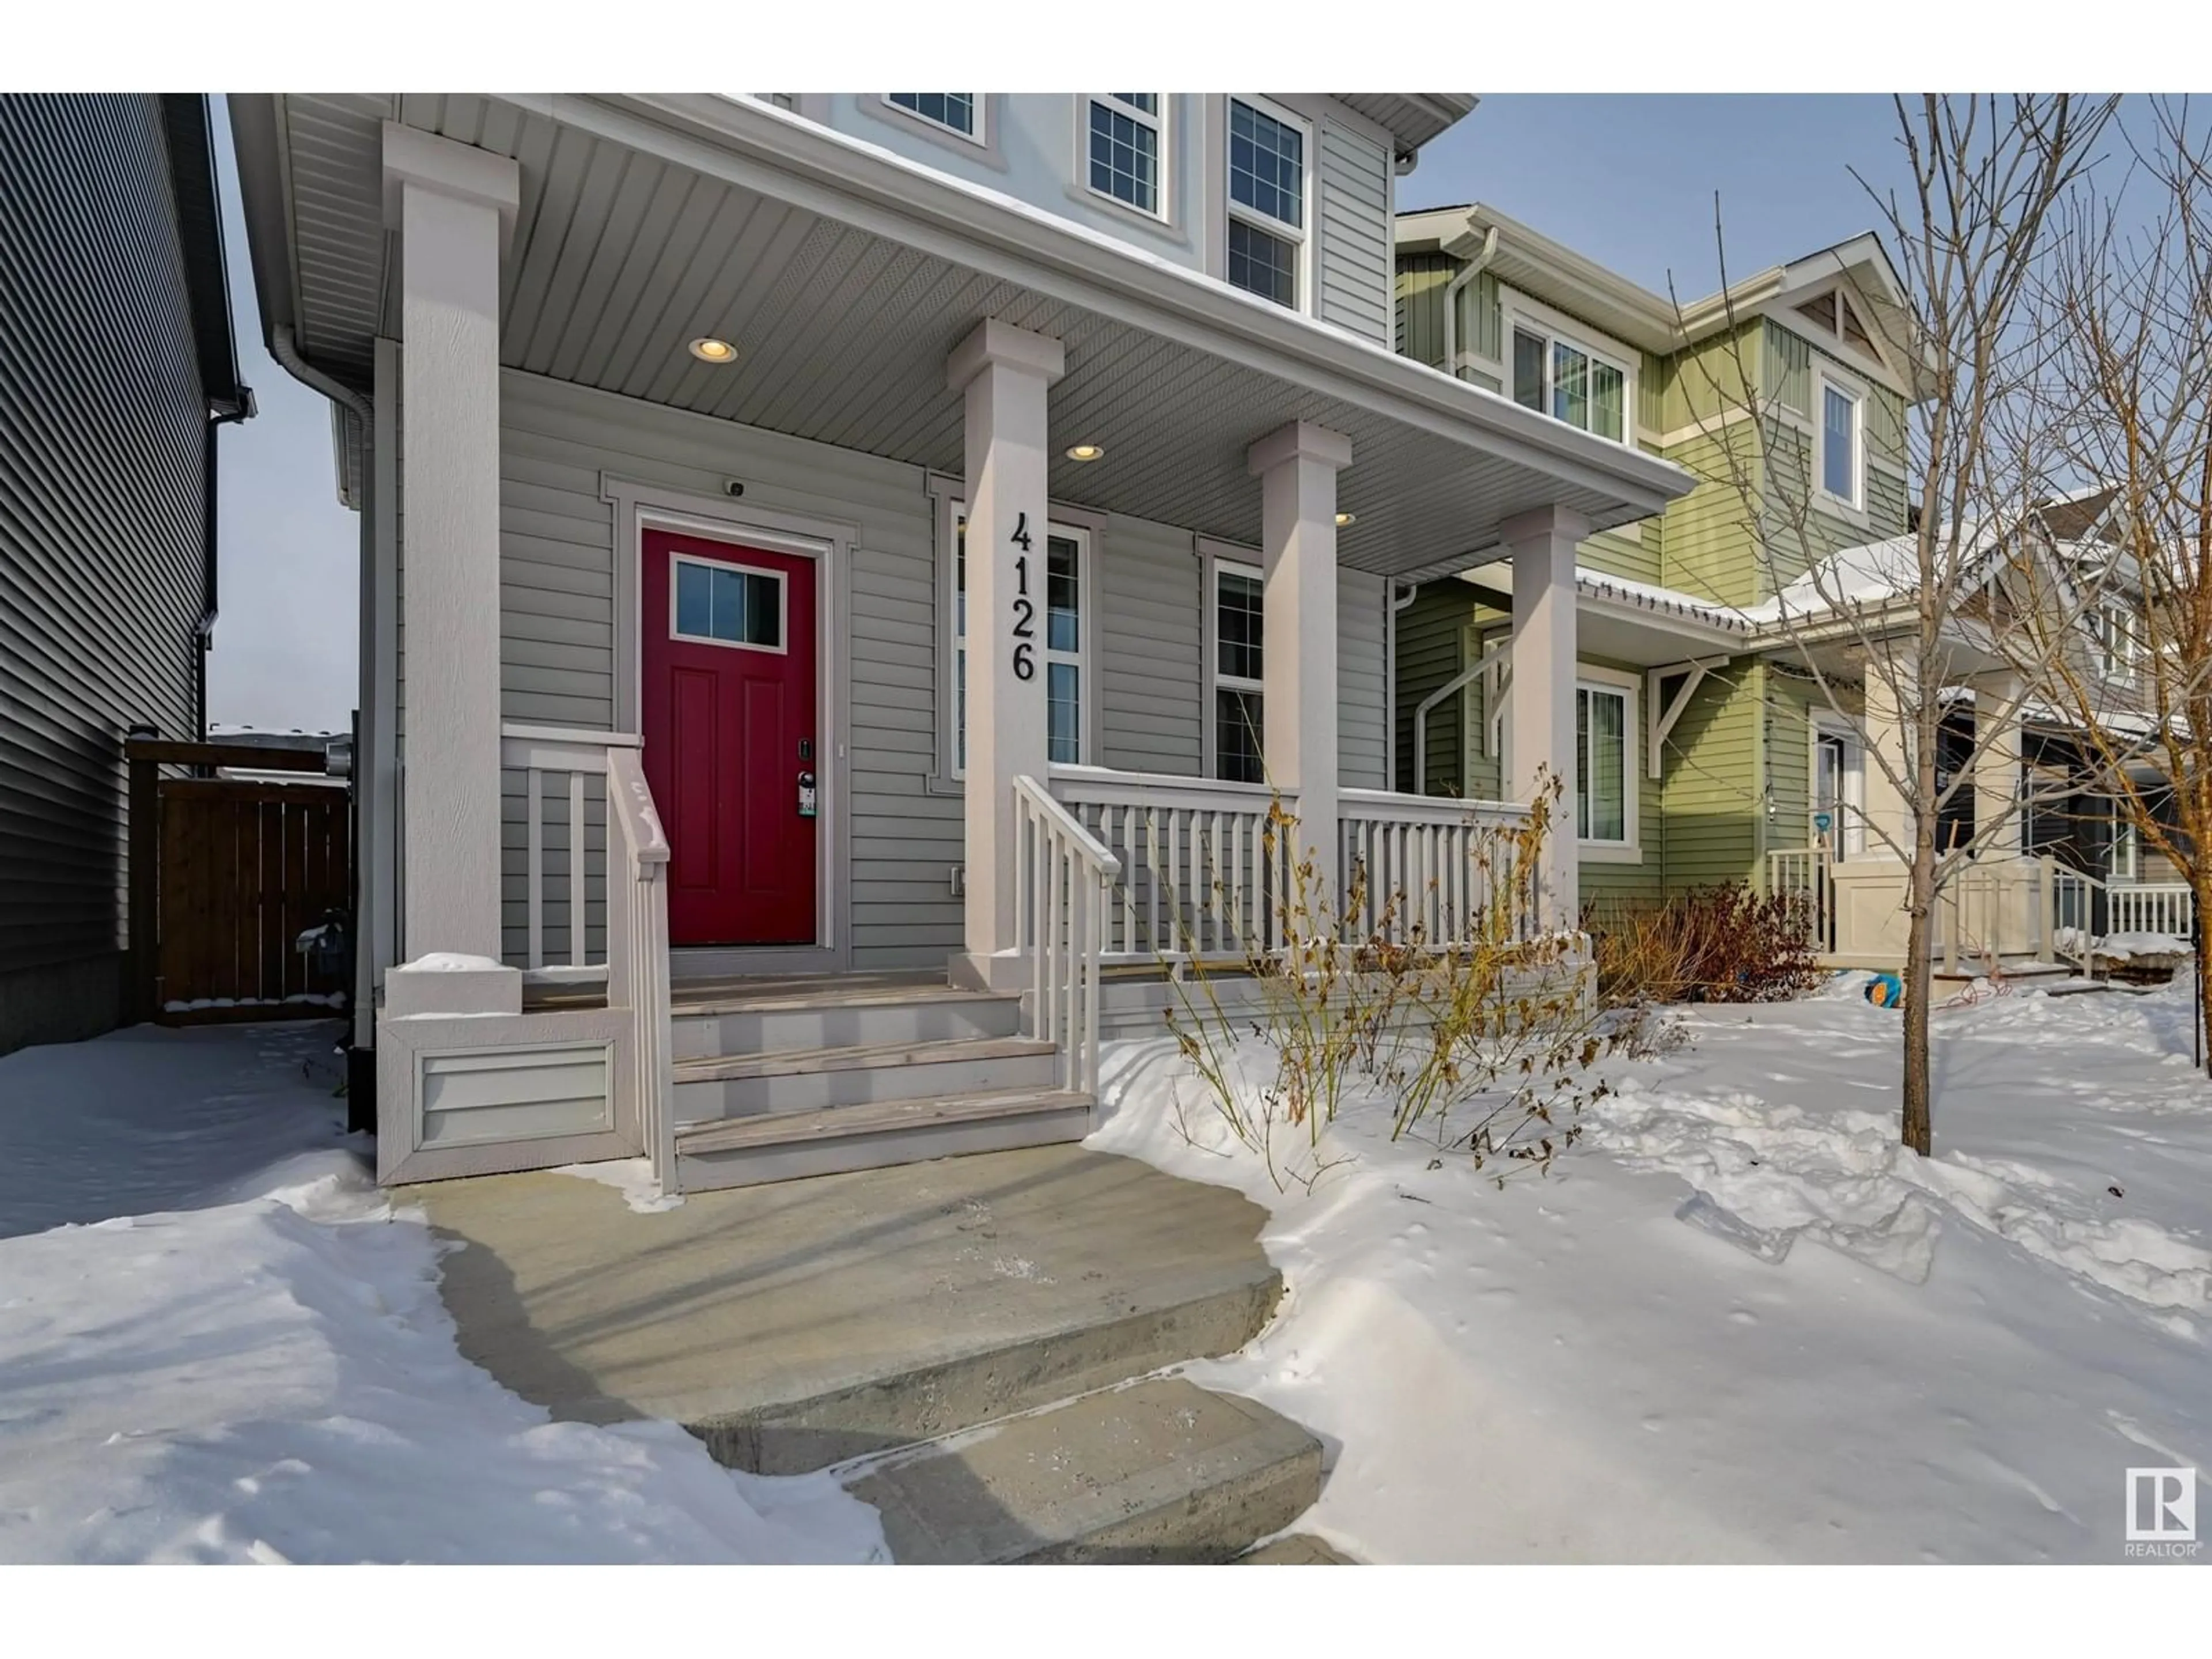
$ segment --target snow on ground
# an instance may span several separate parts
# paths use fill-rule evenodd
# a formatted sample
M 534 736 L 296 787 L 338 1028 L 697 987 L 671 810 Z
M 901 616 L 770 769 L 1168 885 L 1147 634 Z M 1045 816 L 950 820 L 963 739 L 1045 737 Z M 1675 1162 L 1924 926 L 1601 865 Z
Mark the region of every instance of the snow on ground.
M 1587 1136 L 1545 1176 L 1494 1184 L 1434 1144 L 1392 1142 L 1372 1101 L 1346 1109 L 1324 1150 L 1354 1159 L 1285 1195 L 1231 1142 L 1170 1043 L 1147 1040 L 1109 1049 L 1105 1122 L 1091 1144 L 1244 1191 L 1272 1212 L 1264 1240 L 1291 1287 L 1277 1322 L 1247 1351 L 1193 1375 L 1274 1405 L 1331 1442 L 1334 1467 L 1309 1527 L 1374 1561 L 2033 1561 L 2121 1559 L 2126 1468 L 2212 1462 L 2212 1090 L 2191 1066 L 2188 994 L 2003 996 L 1936 1016 L 1934 1160 L 1897 1148 L 1898 1016 L 1856 998 L 1858 979 L 1794 1005 L 1680 1011 L 1692 1046 L 1652 1060 L 1608 1062 L 1619 1091 L 1586 1115 Z
M 335 1028 L 322 1024 L 149 1030 L 0 1056 L 0 1561 L 863 1561 L 884 1559 L 878 1517 L 823 1475 L 770 1480 L 726 1472 L 674 1424 L 556 1424 L 462 1358 L 436 1287 L 437 1245 L 418 1214 L 391 1212 L 374 1187 L 362 1148 L 345 1136 L 329 1052 Z

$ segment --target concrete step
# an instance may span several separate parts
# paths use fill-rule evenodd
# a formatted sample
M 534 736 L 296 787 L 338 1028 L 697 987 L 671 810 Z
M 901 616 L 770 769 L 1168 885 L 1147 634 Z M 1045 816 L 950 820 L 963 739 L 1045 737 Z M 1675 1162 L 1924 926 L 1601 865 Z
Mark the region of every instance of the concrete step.
M 673 1066 L 675 1105 L 679 1122 L 963 1095 L 1009 1089 L 1050 1087 L 1057 1075 L 1058 1056 L 1054 1043 L 1016 1036 L 918 1042 L 901 1041 L 777 1053 L 691 1058 Z
M 731 992 L 720 988 L 679 1001 L 672 1024 L 675 1060 L 788 1052 L 895 1042 L 921 1042 L 1016 1036 L 1020 1027 L 1020 1001 L 1015 995 L 958 990 L 948 986 L 871 985 L 865 982 L 854 988 L 812 986 Z
M 811 1110 L 768 1111 L 682 1124 L 676 1134 L 678 1184 L 686 1194 L 1082 1139 L 1092 1128 L 1092 1099 L 1087 1094 L 1032 1086 L 841 1105 Z
M 1237 1557 L 1237 1565 L 1360 1565 L 1355 1559 L 1343 1554 L 1324 1540 L 1310 1534 L 1291 1534 Z
M 856 1470 L 845 1483 L 853 1495 L 878 1508 L 894 1561 L 911 1565 L 1007 1563 L 1190 1563 L 1235 1561 L 1258 1540 L 1285 1530 L 1314 1504 L 1321 1494 L 1322 1446 L 1310 1432 L 1256 1402 L 1200 1389 L 1182 1378 L 1158 1378 L 1073 1400 L 1052 1409 L 1005 1421 Z

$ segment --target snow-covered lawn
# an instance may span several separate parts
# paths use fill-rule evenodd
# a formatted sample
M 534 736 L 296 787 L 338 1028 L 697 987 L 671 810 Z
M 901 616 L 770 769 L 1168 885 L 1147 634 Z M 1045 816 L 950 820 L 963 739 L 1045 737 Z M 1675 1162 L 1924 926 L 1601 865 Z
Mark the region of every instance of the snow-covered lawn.
M 1853 995 L 1862 975 L 1803 1003 L 1681 1011 L 1692 1047 L 1609 1068 L 1619 1091 L 1590 1111 L 1588 1135 L 1545 1176 L 1494 1184 L 1434 1145 L 1390 1141 L 1372 1102 L 1339 1118 L 1327 1150 L 1354 1160 L 1285 1195 L 1231 1142 L 1169 1043 L 1133 1042 L 1109 1049 L 1106 1121 L 1091 1144 L 1245 1191 L 1273 1212 L 1264 1241 L 1291 1286 L 1281 1316 L 1253 1347 L 1195 1376 L 1273 1404 L 1337 1444 L 1333 1474 L 1310 1526 L 1370 1560 L 2119 1561 L 2128 1468 L 2212 1464 L 2212 1091 L 2191 1066 L 2187 988 L 2149 996 L 2015 994 L 1937 1014 L 1934 1160 L 1896 1148 L 1897 1017 Z
M 33 1048 L 0 1059 L 0 1561 L 866 1561 L 883 1555 L 878 1517 L 824 1476 L 766 1480 L 726 1472 L 677 1425 L 556 1424 L 461 1358 L 436 1287 L 437 1245 L 417 1215 L 390 1210 L 373 1187 L 362 1148 L 344 1136 L 328 1024 L 314 1024 L 172 1031 L 143 1028 L 89 1043 Z

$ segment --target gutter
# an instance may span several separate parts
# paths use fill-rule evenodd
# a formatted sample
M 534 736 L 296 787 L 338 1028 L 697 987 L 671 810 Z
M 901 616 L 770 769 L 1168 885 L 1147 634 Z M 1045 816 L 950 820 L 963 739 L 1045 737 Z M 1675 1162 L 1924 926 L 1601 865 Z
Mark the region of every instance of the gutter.
M 1565 483 L 1617 497 L 1647 514 L 1688 491 L 1696 481 L 1676 465 L 1578 431 L 1359 337 L 1282 308 L 993 191 L 967 185 L 775 108 L 709 94 L 608 97 L 553 94 L 508 99 L 514 106 L 964 266 L 1022 284 L 1196 349 L 1237 361 L 1325 397 L 1337 397 L 1468 447 L 1546 471 Z
M 1458 380 L 1457 316 L 1459 294 L 1494 260 L 1498 249 L 1499 234 L 1497 225 L 1492 225 L 1479 248 L 1448 283 L 1444 297 L 1443 324 L 1444 353 L 1444 372 Z M 1453 257 L 1461 257 L 1455 250 L 1463 244 L 1464 238 L 1456 238 L 1443 250 Z
M 242 422 L 258 412 L 252 388 L 238 384 L 234 377 L 234 396 L 211 402 L 203 428 L 203 609 L 192 629 L 198 648 L 193 659 L 196 738 L 205 742 L 207 732 L 207 657 L 213 647 L 213 634 L 219 611 L 219 493 L 218 432 L 223 425 Z

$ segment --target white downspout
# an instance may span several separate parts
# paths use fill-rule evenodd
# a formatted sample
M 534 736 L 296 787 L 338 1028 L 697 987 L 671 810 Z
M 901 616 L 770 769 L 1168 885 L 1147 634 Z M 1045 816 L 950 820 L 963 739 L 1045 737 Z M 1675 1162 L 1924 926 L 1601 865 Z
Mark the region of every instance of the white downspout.
M 1459 294 L 1463 289 L 1492 262 L 1498 252 L 1498 229 L 1494 224 L 1488 230 L 1479 250 L 1452 278 L 1445 289 L 1443 318 L 1444 371 L 1455 379 L 1459 377 L 1456 320 Z

